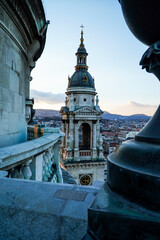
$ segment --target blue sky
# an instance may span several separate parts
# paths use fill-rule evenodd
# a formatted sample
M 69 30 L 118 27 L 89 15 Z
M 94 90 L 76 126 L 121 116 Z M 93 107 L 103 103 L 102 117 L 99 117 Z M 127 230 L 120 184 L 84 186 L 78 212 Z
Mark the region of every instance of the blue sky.
M 96 89 L 98 93 L 102 110 L 126 115 L 137 113 L 153 114 L 159 103 L 159 91 L 160 85 L 158 80 L 151 74 L 146 73 L 139 65 L 142 54 L 147 50 L 147 46 L 138 41 L 129 30 L 124 20 L 118 0 L 51 0 L 44 0 L 44 6 L 47 20 L 50 20 L 50 25 L 48 26 L 47 39 L 45 49 L 41 57 L 37 62 L 35 68 L 32 72 L 33 79 L 31 83 L 31 97 L 35 97 L 35 108 L 59 109 L 64 103 L 64 94 L 66 90 L 68 75 L 73 75 L 76 62 L 76 58 L 75 53 L 79 45 L 80 39 L 80 25 L 84 24 L 84 43 L 88 53 L 88 61 L 89 71 L 95 79 Z

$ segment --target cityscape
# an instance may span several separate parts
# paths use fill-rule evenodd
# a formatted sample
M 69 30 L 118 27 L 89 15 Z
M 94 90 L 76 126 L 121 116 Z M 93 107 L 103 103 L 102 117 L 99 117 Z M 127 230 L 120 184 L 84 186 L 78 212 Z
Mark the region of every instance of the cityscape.
M 102 135 L 103 139 L 103 144 L 104 154 L 106 158 L 109 153 L 111 153 L 123 142 L 129 139 L 134 139 L 135 135 L 145 126 L 150 119 L 152 117 L 141 114 L 139 114 L 130 116 L 124 116 L 112 114 L 109 115 L 104 113 L 102 116 L 100 124 L 100 131 Z M 33 124 L 37 124 L 40 126 L 59 128 L 62 130 L 62 118 L 60 112 L 57 110 L 53 110 L 37 109 L 33 118 L 32 126 Z
M 160 66 L 160 0 L 119 0 L 115 1 L 97 0 L 88 1 L 62 0 L 57 1 L 27 0 L 0 0 L 0 240 L 133 240 L 160 240 L 160 115 L 159 96 Z M 142 69 L 138 68 L 139 62 Z

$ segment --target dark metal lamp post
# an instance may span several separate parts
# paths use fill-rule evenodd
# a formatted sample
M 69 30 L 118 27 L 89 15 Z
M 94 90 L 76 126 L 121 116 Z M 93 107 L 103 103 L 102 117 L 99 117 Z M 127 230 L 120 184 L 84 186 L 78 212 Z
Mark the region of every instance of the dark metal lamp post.
M 117 151 L 108 157 L 107 170 L 107 180 L 103 187 L 100 191 L 89 209 L 88 226 L 88 234 L 85 239 L 128 240 L 132 239 L 143 240 L 160 240 L 160 105 L 155 114 L 149 122 L 136 136 L 134 140 L 130 140 L 123 143 Z M 160 80 L 160 0 L 119 0 L 121 5 L 124 17 L 128 26 L 134 35 L 142 42 L 150 47 L 144 54 L 140 62 L 143 68 L 152 73 Z

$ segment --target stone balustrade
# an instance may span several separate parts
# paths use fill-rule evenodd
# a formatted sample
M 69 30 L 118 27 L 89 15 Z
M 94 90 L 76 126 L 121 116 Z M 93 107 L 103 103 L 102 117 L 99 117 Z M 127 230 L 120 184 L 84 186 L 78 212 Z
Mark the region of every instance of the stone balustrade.
M 62 183 L 63 181 L 60 167 L 59 166 L 59 147 L 63 138 L 64 134 L 57 129 L 52 128 L 44 130 L 44 134 L 42 137 L 29 141 L 7 147 L 1 148 L 0 151 L 0 170 L 4 170 L 8 172 L 8 177 L 13 178 L 27 179 L 49 182 L 47 181 L 53 182 L 57 182 Z
M 80 158 L 82 156 L 91 156 L 91 150 L 80 150 L 79 154 Z
M 79 153 L 79 159 L 82 160 L 91 160 L 91 150 L 80 150 Z

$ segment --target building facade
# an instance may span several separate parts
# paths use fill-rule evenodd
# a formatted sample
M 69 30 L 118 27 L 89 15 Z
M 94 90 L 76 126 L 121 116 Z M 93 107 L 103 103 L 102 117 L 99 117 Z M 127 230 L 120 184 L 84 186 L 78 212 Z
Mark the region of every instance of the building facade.
M 0 3 L 0 74 L 1 78 L 0 83 L 0 135 L 0 148 L 27 141 L 27 123 L 31 115 L 31 109 L 33 105 L 33 99 L 30 99 L 30 82 L 32 79 L 30 75 L 32 70 L 35 66 L 35 63 L 42 54 L 45 43 L 47 26 L 48 24 L 45 17 L 43 6 L 41 0 L 26 1 L 28 0 L 21 1 L 1 0 Z
M 34 100 L 30 98 L 30 81 L 32 80 L 31 73 L 32 70 L 35 66 L 36 61 L 41 57 L 45 44 L 47 28 L 49 22 L 46 19 L 44 9 L 41 0 L 34 0 L 30 1 L 26 0 L 21 1 L 15 0 L 0 0 L 0 170 L 6 171 L 6 177 L 11 178 L 27 179 L 43 181 L 63 182 L 61 170 L 59 164 L 59 148 L 64 134 L 57 129 L 44 130 L 44 136 L 40 137 L 36 139 L 28 134 L 28 139 L 31 141 L 27 141 L 27 124 L 31 117 Z
M 61 156 L 65 163 L 66 168 L 74 178 L 78 184 L 87 185 L 92 184 L 96 180 L 104 180 L 104 167 L 105 163 L 103 154 L 102 139 L 100 132 L 100 121 L 102 112 L 99 106 L 99 101 L 98 96 L 96 92 L 94 80 L 88 71 L 87 60 L 88 54 L 84 46 L 83 31 L 82 29 L 81 34 L 80 45 L 76 53 L 77 60 L 77 64 L 75 67 L 75 71 L 71 78 L 68 76 L 68 86 L 66 94 L 65 106 L 61 108 L 61 111 L 63 123 L 63 132 L 65 133 L 65 137 L 63 140 L 61 150 Z

